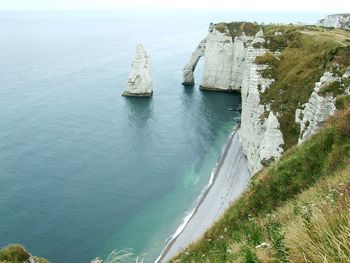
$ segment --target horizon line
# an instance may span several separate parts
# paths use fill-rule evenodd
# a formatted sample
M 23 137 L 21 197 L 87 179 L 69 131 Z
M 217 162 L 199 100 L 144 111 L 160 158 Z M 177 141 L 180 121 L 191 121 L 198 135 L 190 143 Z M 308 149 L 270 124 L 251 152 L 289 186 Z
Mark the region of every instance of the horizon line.
M 346 12 L 339 10 L 280 10 L 276 9 L 270 10 L 246 9 L 214 9 L 198 8 L 194 9 L 190 8 L 183 8 L 179 7 L 173 8 L 164 8 L 158 7 L 160 8 L 151 7 L 153 8 L 145 7 L 134 8 L 132 7 L 122 7 L 118 8 L 112 8 L 108 9 L 106 8 L 102 9 L 98 8 L 79 8 L 73 9 L 69 8 L 47 9 L 39 9 L 41 8 L 33 9 L 21 8 L 17 9 L 13 8 L 7 9 L 1 9 L 0 7 L 0 12 L 111 12 L 124 11 L 128 10 L 129 11 L 142 11 L 146 12 L 151 11 L 170 11 L 174 12 L 178 11 L 193 12 L 237 12 L 268 13 L 294 13 L 292 14 L 299 13 L 323 13 L 331 15 L 336 14 L 350 14 L 350 12 Z

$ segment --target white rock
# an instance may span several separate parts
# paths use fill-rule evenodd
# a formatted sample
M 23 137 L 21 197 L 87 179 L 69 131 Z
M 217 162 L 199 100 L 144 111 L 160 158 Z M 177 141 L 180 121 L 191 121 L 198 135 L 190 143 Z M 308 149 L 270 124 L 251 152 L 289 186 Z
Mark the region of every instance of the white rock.
M 320 96 L 318 93 L 322 86 L 326 85 L 329 83 L 340 80 L 340 78 L 335 76 L 330 72 L 325 72 L 321 78 L 319 82 L 315 83 L 314 90 L 309 99 L 307 103 L 303 105 L 304 109 L 297 109 L 295 114 L 296 118 L 296 123 L 300 124 L 300 136 L 299 134 L 298 144 L 302 143 L 317 131 L 321 125 L 327 118 L 335 113 L 336 109 L 335 103 L 336 99 L 334 96 L 327 94 L 326 97 Z
M 232 77 L 234 56 L 234 49 L 232 37 L 230 35 L 227 27 L 225 32 L 220 32 L 214 28 L 211 33 L 210 31 L 206 38 L 206 47 L 205 52 L 204 71 L 201 86 L 202 89 L 211 90 L 228 90 L 232 81 Z
M 272 159 L 270 158 L 276 159 L 280 157 L 282 155 L 283 151 L 282 145 L 284 144 L 283 135 L 280 130 L 280 126 L 279 122 L 277 118 L 274 114 L 273 112 L 270 112 L 267 120 L 266 129 L 263 140 L 260 147 L 261 148 L 260 153 L 260 161 L 267 160 Z
M 224 27 L 223 32 L 216 29 L 214 25 L 210 23 L 209 31 L 205 39 L 201 41 L 197 48 L 193 53 L 190 60 L 183 69 L 184 80 L 183 85 L 194 85 L 194 78 L 193 73 L 198 62 L 201 57 L 204 56 L 204 71 L 201 86 L 202 89 L 209 90 L 236 91 L 240 91 L 243 79 L 243 73 L 245 66 L 245 58 L 248 46 L 254 39 L 254 37 L 245 35 L 244 32 L 241 36 L 235 37 L 233 41 L 232 38 L 227 27 Z M 264 41 L 262 31 L 260 31 L 255 38 Z
M 259 65 L 255 64 L 255 58 L 264 54 L 267 50 L 263 48 L 265 40 L 261 30 L 254 37 L 250 37 L 243 34 L 233 39 L 228 32 L 228 27 L 222 32 L 217 30 L 211 25 L 208 35 L 201 43 L 184 69 L 184 82 L 192 83 L 194 67 L 203 53 L 205 58 L 203 80 L 201 85 L 202 89 L 229 91 L 241 91 L 242 101 L 241 127 L 239 132 L 243 150 L 248 160 L 248 167 L 251 173 L 254 174 L 264 167 L 260 162 L 279 158 L 283 152 L 282 145 L 284 144 L 282 132 L 279 129 L 279 123 L 277 117 L 270 110 L 270 105 L 260 105 L 260 92 L 264 92 L 271 84 L 274 80 L 263 78 L 259 71 L 266 68 L 266 65 Z M 267 118 L 266 113 L 269 113 Z
M 350 67 L 348 67 L 347 71 L 344 73 L 343 78 L 350 78 Z
M 261 248 L 265 248 L 270 247 L 270 244 L 269 244 L 265 242 L 261 243 L 261 244 L 256 246 L 255 248 L 257 249 Z
M 330 15 L 326 16 L 326 18 L 319 20 L 317 24 L 318 25 L 326 27 L 330 27 L 341 28 L 350 29 L 350 14 L 333 14 L 335 15 Z
M 233 68 L 232 72 L 231 83 L 229 89 L 233 91 L 240 91 L 241 89 L 242 84 L 244 75 L 244 72 L 246 68 L 246 63 L 245 59 L 248 49 L 249 43 L 251 43 L 253 39 L 252 37 L 248 37 L 244 35 L 243 35 L 239 37 L 235 37 L 233 45 L 234 50 L 233 51 Z
M 183 85 L 194 85 L 194 77 L 193 73 L 196 67 L 199 60 L 205 53 L 206 42 L 206 38 L 202 40 L 196 49 L 192 54 L 190 61 L 186 64 L 183 70 L 183 76 L 184 78 Z
M 260 31 L 250 45 L 249 45 L 245 59 L 245 66 L 241 92 L 242 98 L 242 107 L 241 122 L 240 137 L 242 144 L 243 150 L 247 157 L 248 161 L 248 167 L 252 174 L 254 174 L 263 168 L 261 161 L 279 158 L 283 151 L 281 147 L 284 143 L 282 134 L 279 129 L 279 125 L 278 120 L 274 114 L 270 112 L 267 119 L 266 112 L 270 111 L 269 105 L 263 106 L 265 105 L 260 104 L 260 92 L 264 92 L 271 84 L 274 80 L 263 78 L 259 72 L 267 66 L 255 64 L 255 58 L 264 54 L 266 50 L 262 48 L 254 48 L 253 44 L 258 42 L 263 42 L 262 35 Z
M 129 77 L 126 90 L 121 94 L 124 96 L 135 96 L 139 97 L 150 96 L 153 94 L 152 85 L 152 74 L 151 65 L 148 57 L 144 48 L 141 44 L 137 46 L 136 53 L 135 57 L 132 63 L 132 68 Z

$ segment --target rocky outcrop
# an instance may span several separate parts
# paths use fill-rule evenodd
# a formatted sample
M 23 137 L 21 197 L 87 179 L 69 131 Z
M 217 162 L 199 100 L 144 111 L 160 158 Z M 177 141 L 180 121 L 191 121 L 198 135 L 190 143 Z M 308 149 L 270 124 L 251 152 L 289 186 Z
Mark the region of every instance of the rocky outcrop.
M 227 27 L 226 31 L 222 32 L 214 28 L 213 32 L 209 32 L 206 40 L 204 67 L 203 80 L 202 78 L 201 88 L 207 90 L 228 90 L 232 81 L 231 77 L 233 70 L 234 53 L 233 42 L 232 38 L 229 34 Z
M 220 29 L 215 26 L 217 25 L 210 24 L 208 33 L 205 39 L 201 41 L 197 48 L 193 53 L 190 60 L 183 69 L 184 80 L 183 85 L 194 85 L 194 78 L 193 73 L 200 58 L 204 55 L 204 71 L 201 86 L 200 84 L 201 89 L 206 90 L 235 91 L 240 91 L 243 79 L 244 59 L 246 55 L 248 44 L 255 38 L 244 34 L 233 38 L 232 37 L 227 26 L 221 25 Z
M 271 84 L 273 80 L 261 77 L 260 71 L 267 67 L 264 65 L 256 65 L 255 58 L 262 55 L 267 51 L 263 48 L 254 48 L 255 44 L 264 42 L 263 33 L 259 31 L 252 43 L 248 46 L 243 69 L 244 74 L 242 82 L 241 95 L 242 93 L 242 109 L 240 135 L 243 150 L 248 160 L 248 167 L 252 174 L 254 174 L 263 168 L 263 164 L 267 163 L 272 160 L 279 158 L 283 152 L 282 146 L 284 143 L 283 136 L 279 128 L 279 123 L 275 114 L 270 110 L 268 104 L 267 106 L 260 104 L 260 92 L 264 92 Z
M 132 68 L 129 77 L 126 90 L 121 94 L 124 96 L 130 96 L 143 97 L 152 96 L 153 92 L 152 87 L 152 73 L 150 61 L 144 48 L 142 45 L 138 45 L 136 50 L 136 54 L 134 59 L 132 63 Z
M 192 54 L 190 61 L 186 64 L 183 70 L 183 76 L 184 80 L 182 84 L 185 85 L 194 85 L 194 74 L 193 74 L 199 60 L 202 56 L 204 56 L 206 44 L 206 38 L 202 40 L 196 49 Z
M 344 73 L 343 78 L 347 78 L 350 79 L 350 67 L 348 67 L 347 71 Z
M 316 83 L 313 91 L 307 103 L 300 108 L 296 110 L 296 123 L 300 124 L 300 133 L 298 141 L 298 145 L 302 143 L 313 135 L 321 126 L 327 118 L 335 113 L 336 109 L 336 96 L 332 93 L 321 94 L 320 91 L 326 86 L 336 82 L 341 83 L 342 78 L 350 78 L 349 69 L 342 77 L 338 76 L 331 72 L 325 72 L 320 81 Z M 344 87 L 344 94 L 349 94 L 349 87 Z
M 317 24 L 321 26 L 328 27 L 340 28 L 345 29 L 350 29 L 350 14 L 336 14 L 332 15 L 329 15 L 327 16 L 323 19 L 319 20 Z
M 259 159 L 261 164 L 268 164 L 269 161 L 278 158 L 282 155 L 283 151 L 282 147 L 284 143 L 283 136 L 280 129 L 280 125 L 278 120 L 274 113 L 270 111 L 268 118 L 266 122 L 266 129 L 264 135 L 264 137 L 260 146 L 260 155 Z
M 246 68 L 246 63 L 245 59 L 248 51 L 248 47 L 254 38 L 252 37 L 247 36 L 243 33 L 241 36 L 237 37 L 234 38 L 233 49 L 233 68 L 230 86 L 229 87 L 230 90 L 235 91 L 240 91 L 242 86 L 243 80 L 244 72 Z M 253 41 L 258 42 L 260 39 L 264 40 L 263 39 L 258 37 Z

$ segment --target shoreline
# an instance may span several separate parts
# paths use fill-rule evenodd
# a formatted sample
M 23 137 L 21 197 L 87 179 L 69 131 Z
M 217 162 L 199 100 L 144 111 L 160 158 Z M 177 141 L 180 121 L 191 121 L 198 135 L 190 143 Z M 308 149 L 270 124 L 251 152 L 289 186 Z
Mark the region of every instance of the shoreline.
M 217 162 L 212 171 L 209 182 L 203 189 L 201 194 L 195 203 L 191 212 L 186 216 L 181 224 L 168 240 L 159 256 L 154 263 L 159 263 L 167 261 L 187 247 L 188 245 L 197 240 L 204 234 L 209 227 L 211 227 L 226 210 L 235 199 L 239 197 L 241 193 L 245 190 L 250 180 L 250 173 L 247 166 L 247 161 L 242 151 L 238 133 L 239 129 L 238 125 L 236 125 L 225 144 Z

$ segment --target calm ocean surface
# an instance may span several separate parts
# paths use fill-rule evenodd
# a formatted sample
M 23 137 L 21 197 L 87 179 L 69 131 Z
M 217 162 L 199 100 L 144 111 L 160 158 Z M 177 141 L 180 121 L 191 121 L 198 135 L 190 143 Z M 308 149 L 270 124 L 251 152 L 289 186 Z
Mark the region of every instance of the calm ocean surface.
M 10 243 L 22 243 L 34 254 L 46 257 L 54 263 L 65 262 L 80 263 L 87 262 L 97 256 L 105 257 L 114 249 L 133 248 L 136 254 L 146 253 L 147 262 L 155 259 L 162 248 L 166 239 L 175 231 L 208 181 L 219 154 L 233 126 L 239 119 L 238 112 L 231 112 L 229 108 L 239 108 L 240 95 L 198 91 L 197 85 L 194 89 L 182 87 L 182 68 L 199 42 L 205 36 L 209 22 L 215 21 L 243 19 L 242 15 L 234 15 L 229 13 L 192 15 L 125 13 L 8 13 L 0 13 L 0 247 Z M 120 96 L 126 85 L 132 59 L 137 43 L 143 43 L 151 59 L 154 81 L 154 96 L 149 99 L 124 98 Z M 257 19 L 253 16 L 247 20 L 269 22 L 272 16 L 264 15 Z M 196 75 L 199 84 L 202 67 L 200 62 Z M 312 22 L 320 17 L 315 15 L 315 19 L 309 16 L 307 21 Z M 275 21 L 283 21 L 281 17 L 275 16 Z

